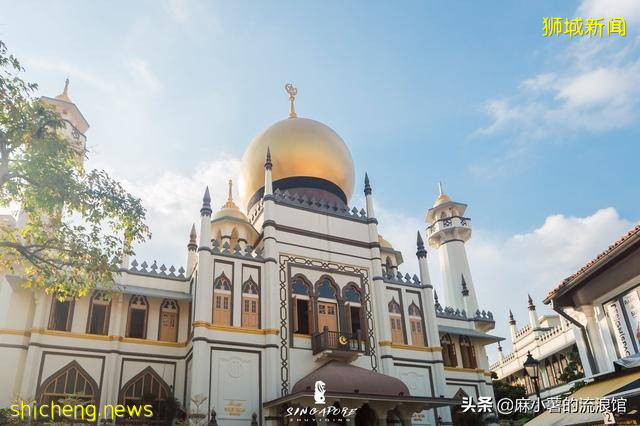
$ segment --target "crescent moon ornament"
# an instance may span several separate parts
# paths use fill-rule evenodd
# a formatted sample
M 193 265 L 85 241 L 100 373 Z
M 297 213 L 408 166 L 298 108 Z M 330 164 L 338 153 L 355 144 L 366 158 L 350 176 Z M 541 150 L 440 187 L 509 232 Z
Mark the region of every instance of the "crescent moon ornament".
M 339 343 L 342 345 L 346 345 L 348 341 L 347 342 L 347 338 L 343 335 L 340 335 L 338 339 Z
M 290 107 L 289 118 L 296 118 L 297 116 L 294 107 L 294 101 L 295 97 L 297 94 L 297 88 L 292 85 L 294 84 L 288 83 L 285 86 L 285 90 L 288 94 L 289 95 Z

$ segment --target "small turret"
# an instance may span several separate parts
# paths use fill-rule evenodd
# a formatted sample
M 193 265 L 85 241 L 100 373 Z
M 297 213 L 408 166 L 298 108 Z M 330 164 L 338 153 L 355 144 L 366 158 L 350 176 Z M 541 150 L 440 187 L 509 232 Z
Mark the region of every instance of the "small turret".
M 530 325 L 533 330 L 535 330 L 539 328 L 539 322 L 538 317 L 536 312 L 536 308 L 530 295 L 529 293 L 528 296 L 528 303 L 529 321 Z

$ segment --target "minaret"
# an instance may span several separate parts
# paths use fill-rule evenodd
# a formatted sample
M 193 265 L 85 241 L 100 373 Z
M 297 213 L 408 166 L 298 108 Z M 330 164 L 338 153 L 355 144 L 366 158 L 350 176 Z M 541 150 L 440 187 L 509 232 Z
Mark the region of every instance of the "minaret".
M 498 353 L 500 362 L 504 362 L 504 357 L 503 350 L 501 346 L 500 342 L 498 342 Z
M 429 245 L 437 249 L 443 278 L 444 296 L 444 305 L 466 310 L 468 315 L 473 316 L 478 308 L 478 304 L 465 248 L 465 242 L 471 238 L 471 220 L 463 216 L 467 208 L 466 204 L 452 201 L 450 197 L 443 192 L 442 185 L 439 183 L 439 194 L 432 208 L 427 211 L 426 220 L 429 225 L 427 231 Z M 468 296 L 463 296 L 462 288 L 463 284 L 468 292 Z
M 373 205 L 372 194 L 372 190 L 369 179 L 368 175 L 365 171 L 364 186 L 364 192 L 366 201 L 366 205 L 367 217 L 371 218 L 375 217 Z
M 528 295 L 528 303 L 529 319 L 529 323 L 532 329 L 534 330 L 538 328 L 539 328 L 539 322 L 538 317 L 536 312 L 536 308 L 530 295 L 529 293 Z
M 199 245 L 197 249 L 198 259 L 197 263 L 198 273 L 193 298 L 195 304 L 193 318 L 193 331 L 194 337 L 201 337 L 203 333 L 203 327 L 211 322 L 211 312 L 213 296 L 213 258 L 211 248 L 211 236 L 212 232 L 211 223 L 211 199 L 208 186 L 204 193 L 202 206 L 200 210 L 201 217 Z M 202 374 L 209 371 L 210 363 L 210 351 L 209 344 L 203 339 L 193 339 L 191 382 L 191 395 L 207 394 L 209 390 L 209 374 Z
M 69 79 L 65 79 L 65 85 L 62 93 L 53 98 L 43 96 L 41 99 L 42 102 L 51 106 L 58 112 L 65 123 L 64 134 L 77 148 L 82 153 L 80 161 L 84 160 L 84 151 L 86 147 L 86 138 L 85 134 L 89 127 L 88 123 L 75 103 L 73 103 L 69 97 Z
M 186 276 L 189 277 L 191 276 L 195 268 L 197 261 L 197 236 L 195 226 L 195 222 L 192 226 L 189 237 L 189 242 L 187 246 L 188 250 L 187 263 L 187 272 Z
M 422 237 L 419 231 L 417 233 L 417 248 L 416 255 L 418 260 L 421 284 L 422 284 L 423 300 L 425 301 L 424 314 L 427 338 L 427 346 L 435 348 L 440 347 L 440 339 L 437 322 L 435 305 L 437 302 L 437 296 L 431 284 L 428 267 L 427 254 Z M 444 372 L 444 368 L 442 363 L 435 363 L 433 369 L 435 396 L 445 396 L 446 392 L 446 384 Z M 449 409 L 443 409 L 435 411 L 444 419 L 449 420 Z M 441 352 L 437 351 L 437 357 L 441 357 Z M 441 358 L 436 359 L 441 362 Z
M 512 344 L 514 344 L 516 340 L 517 329 L 516 326 L 516 322 L 514 318 L 513 314 L 511 310 L 509 310 L 509 323 L 508 321 L 511 336 Z

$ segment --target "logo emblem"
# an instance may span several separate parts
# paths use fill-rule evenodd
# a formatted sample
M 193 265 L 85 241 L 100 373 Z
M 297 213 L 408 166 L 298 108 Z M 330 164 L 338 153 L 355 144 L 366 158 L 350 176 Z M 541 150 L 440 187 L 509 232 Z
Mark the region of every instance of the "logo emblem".
M 342 345 L 346 345 L 348 341 L 346 337 L 344 335 L 340 335 L 338 339 L 338 342 Z
M 315 404 L 325 404 L 325 400 L 326 384 L 322 381 L 319 380 L 315 382 L 314 398 Z

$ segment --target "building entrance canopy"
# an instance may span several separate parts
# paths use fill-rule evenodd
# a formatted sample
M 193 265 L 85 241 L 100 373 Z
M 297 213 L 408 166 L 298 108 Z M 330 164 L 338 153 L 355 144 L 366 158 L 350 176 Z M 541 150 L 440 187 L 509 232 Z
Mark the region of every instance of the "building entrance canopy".
M 351 410 L 352 415 L 356 417 L 356 424 L 386 424 L 388 418 L 400 420 L 404 424 L 410 425 L 412 414 L 439 407 L 458 405 L 462 402 L 457 399 L 432 397 L 412 396 L 404 383 L 397 378 L 337 361 L 331 361 L 299 380 L 294 386 L 290 394 L 265 403 L 264 407 L 287 423 L 286 417 L 302 417 L 309 414 L 318 418 L 323 417 L 328 413 L 336 410 L 322 410 L 327 407 L 338 407 Z

